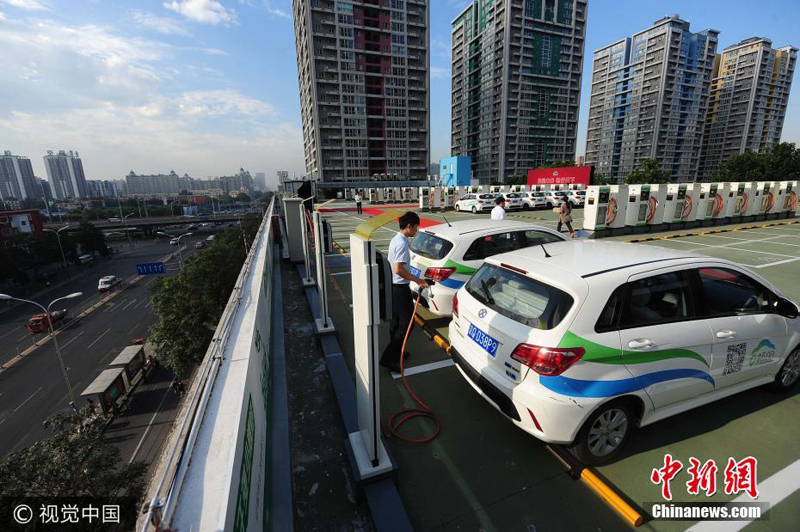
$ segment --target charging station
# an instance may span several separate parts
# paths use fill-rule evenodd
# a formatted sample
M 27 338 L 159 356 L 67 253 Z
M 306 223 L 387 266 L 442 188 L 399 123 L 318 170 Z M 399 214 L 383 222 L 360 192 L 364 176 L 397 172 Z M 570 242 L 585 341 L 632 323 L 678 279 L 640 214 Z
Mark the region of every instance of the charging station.
M 420 187 L 419 192 L 419 206 L 420 210 L 426 212 L 430 210 L 430 199 L 429 199 L 431 192 L 431 187 Z
M 628 185 L 606 185 L 604 186 L 590 186 L 587 190 L 587 197 L 584 212 L 584 218 L 583 229 L 595 231 L 594 238 L 627 233 L 625 225 L 628 194 Z M 550 186 L 548 185 L 536 185 L 540 186 Z
M 628 204 L 626 208 L 626 214 L 625 225 L 631 228 L 632 232 L 637 233 L 643 232 L 651 230 L 653 226 L 661 225 L 663 221 L 665 189 L 656 185 L 640 185 L 636 184 L 629 186 L 628 197 Z
M 724 217 L 731 223 L 735 223 L 741 220 L 743 207 L 745 207 L 749 193 L 749 187 L 750 183 L 740 182 L 732 182 L 728 184 L 728 193 L 724 211 Z
M 320 308 L 320 318 L 315 319 L 317 334 L 324 334 L 336 331 L 329 313 L 328 304 L 328 294 L 326 268 L 327 254 L 333 252 L 333 246 L 332 229 L 329 222 L 323 218 L 320 209 L 335 200 L 331 200 L 321 205 L 318 205 L 313 214 L 313 219 L 316 261 L 316 270 L 318 297 Z
M 751 215 L 754 220 L 761 220 L 765 219 L 765 209 L 769 201 L 769 183 L 761 181 L 754 183 L 753 206 Z
M 719 222 L 717 220 L 724 220 L 725 204 L 727 189 L 727 184 L 723 183 L 704 183 L 700 185 L 701 187 L 701 203 L 698 207 L 698 220 L 703 225 L 712 225 Z
M 770 182 L 770 192 L 772 195 L 771 201 L 768 202 L 765 208 L 765 214 L 768 219 L 782 218 L 784 210 L 784 200 L 785 190 L 781 187 L 781 183 L 776 181 L 777 182 Z
M 388 321 L 392 315 L 391 287 L 392 277 L 390 266 L 371 239 L 374 231 L 399 217 L 401 212 L 386 212 L 361 223 L 350 236 L 353 312 L 353 340 L 355 355 L 355 370 L 358 430 L 348 435 L 347 446 L 356 464 L 360 479 L 356 478 L 357 483 L 368 480 L 379 480 L 392 474 L 395 467 L 382 441 L 381 425 L 379 358 L 379 339 L 378 328 L 381 321 Z
M 797 181 L 784 181 L 780 184 L 784 191 L 784 216 L 787 218 L 791 218 L 795 216 L 798 206 Z
M 378 189 L 376 188 L 370 188 L 368 191 L 368 195 L 370 203 L 375 204 L 379 203 L 378 202 Z
M 683 208 L 686 198 L 687 184 L 666 184 L 667 191 L 664 203 L 664 214 L 663 221 L 669 229 L 676 229 L 682 227 L 682 219 L 681 219 Z
M 681 213 L 681 220 L 683 227 L 688 228 L 698 227 L 699 223 L 697 220 L 698 207 L 700 203 L 700 184 L 691 183 L 686 185 L 686 191 L 683 205 Z
M 458 200 L 456 187 L 447 187 L 445 190 L 445 194 L 444 209 L 446 210 L 454 208 L 456 201 Z
M 443 191 L 442 187 L 430 187 L 429 191 L 428 200 L 428 211 L 436 211 L 441 210 L 442 206 L 443 195 Z

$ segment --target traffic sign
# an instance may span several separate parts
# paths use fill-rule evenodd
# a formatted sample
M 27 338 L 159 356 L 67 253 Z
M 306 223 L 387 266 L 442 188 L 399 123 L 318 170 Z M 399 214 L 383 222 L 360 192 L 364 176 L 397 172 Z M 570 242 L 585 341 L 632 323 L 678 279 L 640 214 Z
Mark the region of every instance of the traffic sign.
M 163 262 L 156 262 L 152 263 L 137 264 L 136 266 L 138 274 L 142 276 L 147 275 L 161 274 L 165 274 L 165 267 Z

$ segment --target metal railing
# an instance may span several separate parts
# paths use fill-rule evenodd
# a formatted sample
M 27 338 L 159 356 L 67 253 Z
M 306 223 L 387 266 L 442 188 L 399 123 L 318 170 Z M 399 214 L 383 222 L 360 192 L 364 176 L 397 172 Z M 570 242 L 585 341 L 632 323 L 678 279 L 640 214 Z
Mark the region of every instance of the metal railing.
M 168 451 L 166 466 L 151 500 L 146 521 L 142 528 L 143 532 L 161 530 L 163 525 L 169 523 L 173 515 L 192 454 L 194 446 L 216 378 L 223 360 L 223 355 L 230 339 L 231 326 L 235 320 L 242 297 L 243 285 L 251 269 L 262 238 L 267 238 L 266 245 L 270 246 L 272 242 L 272 219 L 276 202 L 274 197 L 265 213 L 257 234 L 249 248 L 247 256 L 199 369 L 190 391 L 190 398 L 172 447 Z

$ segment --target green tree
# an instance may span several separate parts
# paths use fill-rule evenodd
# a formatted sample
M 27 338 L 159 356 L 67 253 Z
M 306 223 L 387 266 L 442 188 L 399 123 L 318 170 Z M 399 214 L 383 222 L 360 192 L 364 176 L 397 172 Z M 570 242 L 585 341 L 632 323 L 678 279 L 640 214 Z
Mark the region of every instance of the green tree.
M 537 167 L 537 169 L 542 168 L 546 169 L 547 168 L 555 168 L 564 167 L 577 166 L 574 160 L 559 160 L 551 161 L 551 163 L 541 165 Z
M 242 234 L 243 230 L 248 242 L 253 242 L 260 220 L 260 216 L 244 217 L 241 225 L 219 234 L 207 249 L 194 253 L 192 260 L 186 261 L 179 274 L 170 278 L 159 278 L 151 287 L 151 298 L 154 311 L 161 320 L 150 329 L 150 340 L 155 346 L 157 356 L 178 375 L 202 360 L 227 302 L 246 256 Z
M 767 179 L 767 168 L 768 164 L 767 157 L 751 151 L 747 151 L 742 154 L 732 156 L 718 165 L 712 175 L 712 181 L 724 182 L 731 181 L 758 181 Z
M 640 167 L 632 171 L 623 181 L 627 184 L 647 184 L 670 183 L 670 175 L 669 171 L 661 170 L 658 163 L 655 159 L 649 158 L 643 161 Z
M 77 240 L 81 247 L 83 253 L 98 253 L 103 256 L 107 256 L 109 252 L 103 233 L 92 224 L 87 222 L 81 222 L 77 234 Z
M 505 185 L 523 185 L 527 184 L 527 176 L 522 174 L 510 176 L 506 178 Z
M 127 496 L 140 500 L 144 493 L 147 464 L 139 462 L 128 464 L 122 463 L 119 450 L 103 438 L 103 420 L 88 418 L 88 407 L 82 411 L 54 414 L 45 421 L 45 426 L 52 431 L 52 435 L 35 443 L 23 450 L 7 456 L 0 461 L 0 496 L 74 497 L 78 496 L 107 497 Z

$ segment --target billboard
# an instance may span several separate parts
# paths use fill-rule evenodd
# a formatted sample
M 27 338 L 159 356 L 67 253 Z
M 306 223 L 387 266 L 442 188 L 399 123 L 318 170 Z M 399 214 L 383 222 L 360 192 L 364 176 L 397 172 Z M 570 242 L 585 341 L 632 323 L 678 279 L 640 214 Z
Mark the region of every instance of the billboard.
M 588 186 L 591 180 L 593 166 L 585 165 L 587 166 L 577 166 L 553 168 L 542 168 L 528 171 L 528 176 L 527 181 L 528 185 L 567 184 L 581 184 Z

